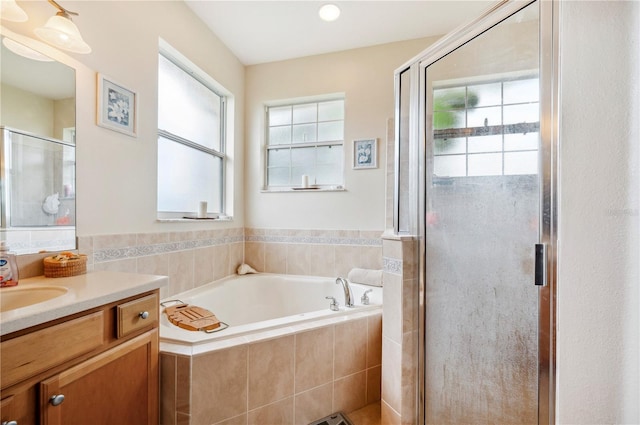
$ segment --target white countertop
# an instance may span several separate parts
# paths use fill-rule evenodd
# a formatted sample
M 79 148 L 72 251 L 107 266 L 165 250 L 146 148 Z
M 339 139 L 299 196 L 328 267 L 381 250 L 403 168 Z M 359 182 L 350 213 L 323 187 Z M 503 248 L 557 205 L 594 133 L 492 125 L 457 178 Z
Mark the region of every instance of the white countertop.
M 41 276 L 20 280 L 19 285 L 13 288 L 25 288 L 31 286 L 60 286 L 68 288 L 68 292 L 61 296 L 36 304 L 3 312 L 0 312 L 0 336 L 96 307 L 122 299 L 157 289 L 168 284 L 168 277 L 162 276 L 104 271 L 95 271 L 82 275 L 63 278 L 47 278 Z M 12 288 L 0 288 L 0 298 L 4 291 L 10 291 Z

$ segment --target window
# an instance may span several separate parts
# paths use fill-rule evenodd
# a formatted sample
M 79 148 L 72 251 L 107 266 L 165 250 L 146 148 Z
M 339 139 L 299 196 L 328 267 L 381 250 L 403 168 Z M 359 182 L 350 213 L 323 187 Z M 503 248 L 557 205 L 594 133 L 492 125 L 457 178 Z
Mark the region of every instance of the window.
M 538 143 L 539 139 L 539 90 L 537 77 L 513 80 L 481 83 L 472 85 L 434 88 L 433 122 L 435 144 L 434 153 L 434 174 L 441 177 L 537 174 Z
M 214 90 L 207 80 L 207 76 L 201 76 L 176 60 L 161 52 L 159 56 L 158 99 L 158 210 L 162 217 L 177 217 L 197 211 L 200 201 L 207 201 L 209 213 L 224 213 L 225 128 L 224 121 L 226 100 L 224 96 Z
M 268 106 L 266 110 L 267 117 L 266 178 L 268 188 L 291 187 L 300 186 L 303 175 L 307 175 L 310 185 L 324 186 L 343 185 L 344 99 L 327 100 L 274 106 Z

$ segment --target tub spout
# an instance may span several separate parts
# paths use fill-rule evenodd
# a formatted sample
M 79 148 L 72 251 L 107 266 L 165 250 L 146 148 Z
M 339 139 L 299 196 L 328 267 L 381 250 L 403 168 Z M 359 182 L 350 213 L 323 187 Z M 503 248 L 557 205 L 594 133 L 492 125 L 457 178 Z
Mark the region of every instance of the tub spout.
M 342 284 L 343 290 L 344 290 L 345 302 L 345 306 L 348 307 L 352 307 L 354 306 L 353 302 L 353 298 L 350 286 L 347 280 L 348 279 L 346 279 L 342 277 L 338 277 L 336 280 L 336 284 Z

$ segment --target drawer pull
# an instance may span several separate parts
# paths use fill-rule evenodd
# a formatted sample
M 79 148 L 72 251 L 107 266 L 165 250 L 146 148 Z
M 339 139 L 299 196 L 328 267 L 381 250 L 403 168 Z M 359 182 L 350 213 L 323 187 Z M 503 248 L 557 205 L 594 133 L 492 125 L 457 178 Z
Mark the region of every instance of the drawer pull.
M 10 420 L 12 421 L 3 421 L 1 425 L 18 425 L 18 422 L 14 420 Z
M 142 319 L 147 319 L 149 317 L 149 313 L 148 311 L 144 311 L 139 313 L 139 317 Z
M 54 406 L 57 406 L 63 403 L 65 397 L 63 394 L 59 394 L 57 395 L 53 395 L 49 400 L 50 404 Z

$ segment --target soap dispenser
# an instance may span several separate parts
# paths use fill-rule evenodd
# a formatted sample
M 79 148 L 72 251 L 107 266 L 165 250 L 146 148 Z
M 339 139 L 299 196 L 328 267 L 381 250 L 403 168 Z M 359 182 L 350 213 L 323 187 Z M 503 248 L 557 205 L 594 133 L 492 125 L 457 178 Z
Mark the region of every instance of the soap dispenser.
M 18 286 L 18 268 L 15 254 L 9 251 L 5 241 L 0 241 L 0 287 Z

